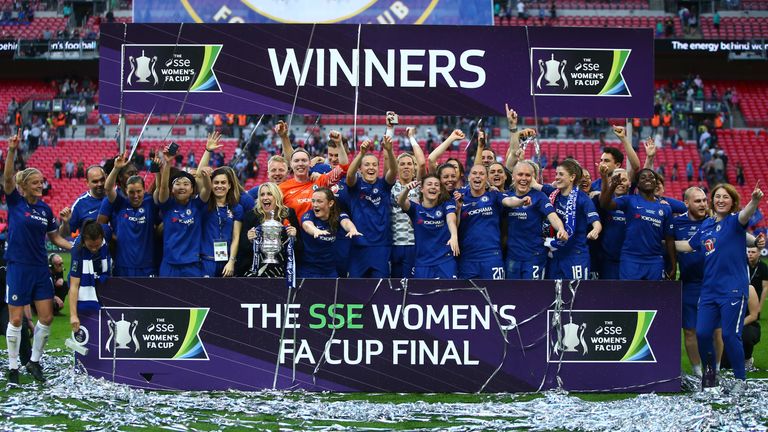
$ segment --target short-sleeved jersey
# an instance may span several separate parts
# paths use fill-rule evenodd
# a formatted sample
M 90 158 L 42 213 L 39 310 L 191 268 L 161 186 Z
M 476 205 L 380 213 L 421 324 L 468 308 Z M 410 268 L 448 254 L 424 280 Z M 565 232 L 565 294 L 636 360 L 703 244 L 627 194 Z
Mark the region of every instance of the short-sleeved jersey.
M 304 214 L 312 208 L 311 202 L 314 191 L 319 187 L 330 187 L 330 177 L 326 174 L 321 174 L 315 182 L 309 181 L 301 183 L 294 178 L 289 179 L 278 185 L 283 195 L 283 201 L 286 206 L 292 208 L 296 213 L 298 218 L 301 220 Z
M 509 191 L 506 196 L 524 198 L 529 195 L 532 205 L 515 208 L 504 209 L 507 219 L 507 258 L 519 261 L 528 259 L 532 256 L 542 255 L 546 253 L 546 248 L 544 244 L 542 225 L 547 219 L 548 215 L 555 211 L 547 196 L 540 191 L 532 190 L 521 196 Z
M 413 227 L 407 214 L 403 212 L 398 203 L 398 197 L 405 187 L 398 179 L 391 189 L 391 214 L 392 236 L 392 244 L 396 246 L 411 246 L 415 244 Z M 419 202 L 419 187 L 409 190 L 408 197 L 409 201 Z
M 655 258 L 663 256 L 664 250 L 662 243 L 665 237 L 672 234 L 672 211 L 668 204 L 663 204 L 656 198 L 652 201 L 648 201 L 640 195 L 625 195 L 614 199 L 617 208 L 625 213 L 627 231 L 621 252 L 622 259 L 644 260 L 650 258 Z
M 599 249 L 603 259 L 609 259 L 613 261 L 619 261 L 626 234 L 626 216 L 622 210 L 614 210 L 610 211 L 599 207 L 599 196 L 595 196 L 592 201 L 598 209 L 602 226 L 602 230 L 598 239 L 599 245 Z
M 487 191 L 479 197 L 474 197 L 469 189 L 464 196 L 461 210 L 459 227 L 458 231 L 461 254 L 462 259 L 474 261 L 482 260 L 494 254 L 501 257 L 500 218 L 504 210 L 502 202 L 505 197 L 500 191 Z
M 577 194 L 574 232 L 565 244 L 552 253 L 558 257 L 566 257 L 574 253 L 588 253 L 588 248 L 586 236 L 590 230 L 589 226 L 593 223 L 599 220 L 599 216 L 593 203 L 584 192 L 578 190 Z M 553 206 L 558 215 L 565 225 L 566 222 L 566 212 L 568 197 L 558 193 Z M 550 185 L 543 185 L 542 191 L 548 196 L 556 190 Z
M 90 192 L 85 192 L 76 199 L 71 208 L 72 213 L 69 221 L 70 229 L 73 232 L 79 230 L 83 223 L 87 220 L 96 220 L 98 216 L 100 208 L 102 204 L 102 198 L 96 198 L 91 195 Z
M 160 220 L 158 208 L 154 202 L 152 195 L 146 193 L 140 207 L 134 209 L 128 200 L 121 194 L 117 194 L 116 199 L 110 205 L 112 209 L 111 220 L 117 239 L 117 244 L 115 250 L 115 262 L 118 267 L 126 268 L 150 268 L 154 266 L 154 236 L 155 226 L 159 224 Z
M 7 197 L 8 215 L 8 232 L 7 249 L 5 255 L 5 260 L 10 263 L 21 263 L 25 264 L 47 266 L 47 258 L 45 242 L 47 234 L 57 231 L 58 225 L 51 209 L 43 200 L 37 200 L 34 204 L 30 204 L 15 188 Z
M 307 221 L 312 222 L 320 230 L 328 231 L 330 234 L 321 235 L 316 238 L 308 233 L 302 228 L 301 233 L 303 245 L 301 265 L 305 268 L 314 269 L 320 269 L 325 272 L 329 268 L 336 268 L 336 260 L 335 243 L 337 239 L 337 235 L 343 235 L 344 232 L 340 225 L 342 220 L 349 219 L 349 216 L 345 213 L 340 213 L 338 229 L 335 232 L 331 230 L 328 221 L 323 221 L 314 214 L 314 211 L 307 211 L 301 219 L 301 224 Z
M 169 197 L 167 201 L 159 206 L 163 213 L 163 261 L 173 265 L 194 263 L 200 261 L 202 233 L 202 218 L 207 204 L 198 197 L 191 198 L 185 205 L 178 204 L 174 197 Z
M 407 213 L 413 224 L 416 244 L 416 252 L 415 265 L 422 267 L 433 266 L 453 259 L 452 251 L 447 244 L 450 239 L 450 233 L 447 222 L 447 215 L 456 211 L 455 201 L 449 200 L 432 208 L 427 208 L 416 202 L 410 202 L 410 207 Z
M 377 178 L 374 183 L 367 183 L 358 172 L 356 183 L 352 186 L 348 187 L 350 214 L 357 228 L 364 235 L 353 238 L 353 244 L 357 246 L 389 246 L 391 242 L 391 192 L 392 186 L 383 177 Z
M 698 283 L 702 282 L 704 273 L 704 249 L 701 248 L 688 253 L 677 253 L 677 261 L 679 265 L 680 275 L 682 283 Z M 686 241 L 693 237 L 699 230 L 704 220 L 691 220 L 688 214 L 686 213 L 673 219 L 673 233 L 676 240 Z
M 242 222 L 243 218 L 243 209 L 240 204 L 236 204 L 233 208 L 226 206 L 217 206 L 215 210 L 211 211 L 206 207 L 203 213 L 203 224 L 201 250 L 201 254 L 207 257 L 214 257 L 214 248 L 213 243 L 217 241 L 227 241 L 227 250 L 229 253 L 233 237 L 234 221 Z
M 701 295 L 701 299 L 748 297 L 748 288 L 749 278 L 746 254 L 746 227 L 738 221 L 738 213 L 734 213 L 717 222 L 711 217 L 706 219 L 697 233 L 688 242 L 693 250 L 703 249 L 705 257 L 704 275 Z

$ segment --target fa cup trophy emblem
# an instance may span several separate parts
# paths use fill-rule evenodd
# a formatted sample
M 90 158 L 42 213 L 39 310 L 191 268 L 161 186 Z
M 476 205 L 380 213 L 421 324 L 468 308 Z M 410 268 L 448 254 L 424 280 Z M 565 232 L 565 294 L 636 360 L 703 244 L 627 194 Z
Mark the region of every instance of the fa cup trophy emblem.
M 146 56 L 144 50 L 142 50 L 142 56 L 135 58 L 129 55 L 129 61 L 131 65 L 131 69 L 127 81 L 128 85 L 132 85 L 131 79 L 135 75 L 137 79 L 136 83 L 147 83 L 150 81 L 146 78 L 152 77 L 154 81 L 153 85 L 158 85 L 158 78 L 155 69 L 155 65 L 157 61 L 157 55 L 150 58 Z
M 134 320 L 133 322 L 125 321 L 123 313 L 120 321 L 114 322 L 110 320 L 108 323 L 110 334 L 106 344 L 105 349 L 110 352 L 113 337 L 114 337 L 116 350 L 123 349 L 130 349 L 129 345 L 132 341 L 135 348 L 134 352 L 138 352 L 139 348 L 139 343 L 136 337 L 135 332 L 138 325 L 138 320 Z
M 566 60 L 559 61 L 554 59 L 554 54 L 552 54 L 550 59 L 545 62 L 541 59 L 538 60 L 540 68 L 540 75 L 537 81 L 537 86 L 540 90 L 542 78 L 546 80 L 546 86 L 559 87 L 558 81 L 563 80 L 563 89 L 567 89 L 568 85 L 567 77 L 563 72 L 567 62 Z
M 572 316 L 571 318 L 571 322 L 562 326 L 562 332 L 559 336 L 554 348 L 555 355 L 560 351 L 565 352 L 577 352 L 577 347 L 581 344 L 583 348 L 583 355 L 586 355 L 588 351 L 587 345 L 584 339 L 584 334 L 586 327 L 586 323 L 582 323 L 581 326 L 572 322 Z

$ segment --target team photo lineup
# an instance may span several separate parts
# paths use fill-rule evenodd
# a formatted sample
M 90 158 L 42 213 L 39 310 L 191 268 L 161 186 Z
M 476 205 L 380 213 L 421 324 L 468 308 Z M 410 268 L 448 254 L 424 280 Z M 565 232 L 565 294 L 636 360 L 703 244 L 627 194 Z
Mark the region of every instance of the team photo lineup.
M 0 430 L 29 427 L 102 428 L 146 427 L 293 428 L 404 428 L 530 430 L 749 430 L 768 419 L 768 347 L 761 343 L 761 311 L 768 296 L 768 202 L 764 196 L 768 138 L 768 0 L 626 0 L 378 0 L 374 1 L 246 0 L 229 4 L 215 0 L 0 1 L 0 89 L 0 284 L 0 382 L 6 399 L 0 406 Z M 65 420 L 60 408 L 83 394 Z M 157 413 L 136 408 L 157 403 Z

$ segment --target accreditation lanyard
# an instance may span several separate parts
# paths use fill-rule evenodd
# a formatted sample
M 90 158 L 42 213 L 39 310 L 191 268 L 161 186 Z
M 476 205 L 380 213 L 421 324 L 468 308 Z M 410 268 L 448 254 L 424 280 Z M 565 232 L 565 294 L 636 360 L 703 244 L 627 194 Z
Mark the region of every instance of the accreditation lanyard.
M 213 241 L 214 258 L 216 262 L 223 262 L 229 260 L 228 254 L 229 254 L 228 242 L 225 238 L 223 230 L 225 221 L 221 216 L 220 209 L 222 208 L 216 205 L 216 211 L 218 222 L 219 234 L 218 238 Z M 229 209 L 227 204 L 224 208 L 226 218 L 229 213 Z

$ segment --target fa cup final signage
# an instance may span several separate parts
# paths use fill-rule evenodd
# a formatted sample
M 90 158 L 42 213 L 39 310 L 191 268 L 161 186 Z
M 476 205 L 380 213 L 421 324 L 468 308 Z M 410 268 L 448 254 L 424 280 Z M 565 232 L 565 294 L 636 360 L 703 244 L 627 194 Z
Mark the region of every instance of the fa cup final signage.
M 504 103 L 512 103 L 521 115 L 533 115 L 534 100 L 541 116 L 650 116 L 653 102 L 653 31 L 644 29 L 532 28 L 526 31 L 517 27 L 437 26 L 280 25 L 161 24 L 124 26 L 104 24 L 100 55 L 100 109 L 105 112 L 131 112 L 184 113 L 225 112 L 323 114 L 353 113 L 373 116 L 392 110 L 404 114 L 425 115 L 448 114 L 479 115 L 504 114 Z

